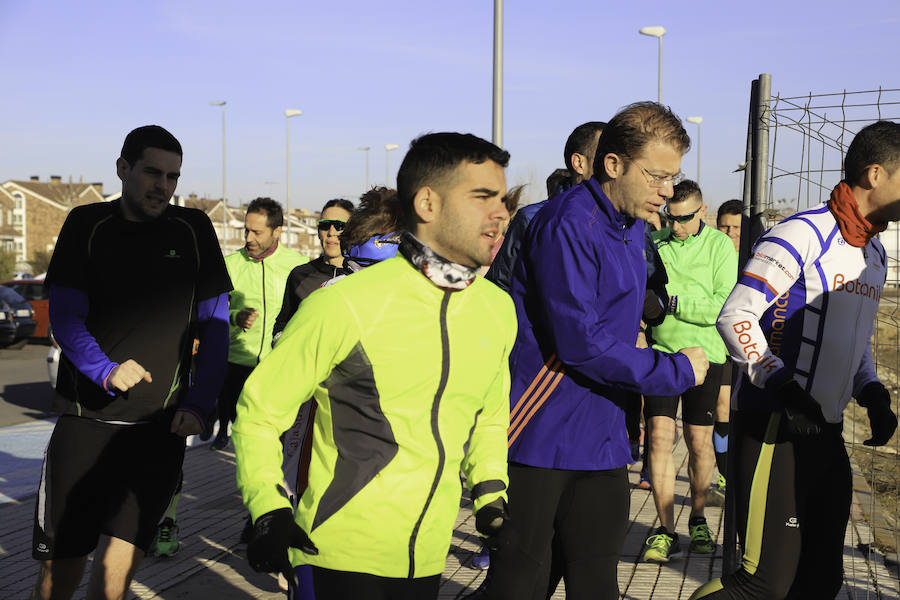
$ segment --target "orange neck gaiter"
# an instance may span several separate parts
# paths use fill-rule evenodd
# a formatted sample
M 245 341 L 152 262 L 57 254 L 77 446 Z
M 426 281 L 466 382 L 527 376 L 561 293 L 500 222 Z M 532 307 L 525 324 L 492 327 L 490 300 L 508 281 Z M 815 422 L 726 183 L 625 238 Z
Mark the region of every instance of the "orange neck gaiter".
M 836 220 L 842 235 L 846 242 L 855 247 L 864 247 L 872 237 L 886 229 L 886 225 L 876 225 L 871 223 L 860 214 L 857 202 L 849 185 L 841 181 L 832 191 L 828 206 Z

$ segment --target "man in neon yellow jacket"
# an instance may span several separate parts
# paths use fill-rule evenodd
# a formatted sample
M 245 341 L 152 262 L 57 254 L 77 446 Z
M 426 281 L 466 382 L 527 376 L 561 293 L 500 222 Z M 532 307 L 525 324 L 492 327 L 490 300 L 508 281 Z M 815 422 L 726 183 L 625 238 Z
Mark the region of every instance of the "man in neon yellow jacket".
M 509 385 L 508 357 L 515 340 L 516 322 L 512 301 L 500 289 L 476 275 L 477 268 L 488 263 L 503 220 L 509 217 L 505 204 L 507 152 L 473 135 L 438 133 L 415 139 L 398 172 L 398 205 L 411 229 L 402 236 L 399 254 L 308 296 L 272 352 L 249 377 L 240 398 L 234 431 L 238 485 L 255 523 L 248 549 L 248 561 L 256 570 L 279 571 L 294 580 L 293 563 L 319 600 L 356 597 L 436 598 L 459 506 L 459 469 L 463 470 L 473 497 L 477 530 L 496 543 L 506 519 L 508 397 Z M 294 516 L 279 485 L 281 480 L 279 434 L 292 424 L 299 405 L 312 397 L 317 404 L 308 487 Z
M 284 219 L 280 204 L 269 198 L 257 198 L 249 204 L 245 218 L 245 246 L 225 257 L 225 263 L 234 286 L 229 298 L 229 319 L 230 329 L 228 362 L 224 384 L 219 400 L 219 431 L 212 445 L 213 449 L 224 449 L 228 443 L 228 423 L 235 420 L 235 406 L 242 387 L 250 373 L 271 350 L 273 324 L 281 309 L 285 284 L 288 276 L 294 267 L 307 263 L 310 259 L 278 243 Z
M 715 325 L 720 310 L 735 284 L 737 275 L 737 257 L 732 243 L 726 234 L 704 224 L 702 217 L 706 209 L 699 185 L 687 179 L 674 187 L 673 195 L 667 202 L 665 210 L 670 226 L 652 234 L 668 276 L 667 291 L 670 298 L 667 318 L 648 332 L 655 350 L 674 352 L 685 346 L 703 347 L 710 363 L 706 379 L 702 384 L 689 389 L 680 396 L 685 439 L 688 450 L 691 497 L 691 509 L 688 524 L 691 552 L 712 553 L 715 548 L 704 514 L 707 487 L 715 462 L 712 435 L 721 376 L 727 353 Z M 645 396 L 644 413 L 649 435 L 649 467 L 653 495 L 661 525 L 646 541 L 642 559 L 652 562 L 667 562 L 682 555 L 674 520 L 674 493 L 675 471 L 672 457 L 678 396 Z

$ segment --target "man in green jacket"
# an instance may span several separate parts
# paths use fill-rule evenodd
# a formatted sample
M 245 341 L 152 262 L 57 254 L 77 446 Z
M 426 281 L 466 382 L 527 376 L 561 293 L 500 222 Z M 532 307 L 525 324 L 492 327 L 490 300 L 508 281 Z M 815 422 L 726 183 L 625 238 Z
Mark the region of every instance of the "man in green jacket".
M 235 420 L 235 408 L 239 394 L 249 374 L 271 350 L 273 324 L 281 309 L 285 285 L 289 274 L 295 267 L 309 262 L 308 258 L 279 244 L 284 216 L 280 204 L 270 198 L 256 198 L 249 204 L 245 217 L 245 247 L 227 256 L 225 262 L 234 286 L 229 298 L 229 313 L 230 335 L 228 361 L 224 384 L 219 399 L 219 430 L 212 445 L 213 449 L 223 449 L 229 444 L 228 423 Z
M 688 449 L 691 507 L 689 522 L 691 552 L 710 553 L 715 549 L 704 515 L 707 488 L 715 462 L 712 435 L 721 376 L 727 353 L 715 325 L 719 312 L 736 282 L 738 260 L 729 237 L 701 221 L 706 209 L 699 186 L 694 181 L 686 180 L 675 186 L 673 196 L 667 201 L 665 212 L 671 226 L 652 234 L 669 279 L 667 289 L 670 299 L 667 318 L 649 331 L 648 339 L 656 350 L 675 353 L 681 347 L 700 346 L 705 350 L 710 364 L 705 382 L 686 391 L 681 397 L 685 441 Z M 646 541 L 642 559 L 651 562 L 666 562 L 681 555 L 681 548 L 674 521 L 674 491 L 675 471 L 672 453 L 675 431 L 675 420 L 679 397 L 645 396 L 644 415 L 649 437 L 649 466 L 652 490 L 661 525 Z
M 273 350 L 248 379 L 239 401 L 234 431 L 238 485 L 255 524 L 248 548 L 249 564 L 259 571 L 278 571 L 295 582 L 294 565 L 304 588 L 311 587 L 317 600 L 344 598 L 436 598 L 459 507 L 461 468 L 471 491 L 478 530 L 493 542 L 506 520 L 509 353 L 515 341 L 516 321 L 512 302 L 504 292 L 475 273 L 488 262 L 503 219 L 508 219 L 504 170 L 510 154 L 470 134 L 435 133 L 414 140 L 398 172 L 398 206 L 410 228 L 402 234 L 399 254 L 308 296 Z M 312 397 L 317 405 L 308 485 L 295 516 L 281 488 L 279 435 L 291 425 L 300 405 Z

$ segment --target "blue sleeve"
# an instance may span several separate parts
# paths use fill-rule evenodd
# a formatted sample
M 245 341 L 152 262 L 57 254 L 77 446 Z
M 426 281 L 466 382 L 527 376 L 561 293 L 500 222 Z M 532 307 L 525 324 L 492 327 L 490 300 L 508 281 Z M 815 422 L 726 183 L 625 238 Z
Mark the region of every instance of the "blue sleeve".
M 598 297 L 598 282 L 602 281 L 601 269 L 628 269 L 629 261 L 625 256 L 609 256 L 605 265 L 600 263 L 595 242 L 581 238 L 591 233 L 582 231 L 587 220 L 576 214 L 568 214 L 530 228 L 522 259 L 527 261 L 534 286 L 529 298 L 536 303 L 543 329 L 550 337 L 553 349 L 567 367 L 598 383 L 651 395 L 678 395 L 694 385 L 694 375 L 688 358 L 681 353 L 669 354 L 650 349 L 637 349 L 635 345 L 640 315 L 633 307 L 623 308 L 621 304 L 629 301 L 619 290 L 609 289 Z M 619 320 L 629 318 L 627 310 L 635 311 L 633 336 L 626 340 L 628 324 Z M 637 302 L 643 302 L 645 275 L 642 271 L 640 281 L 635 281 Z M 640 243 L 640 263 L 644 260 L 642 238 Z M 610 329 L 619 329 L 623 334 L 615 335 Z
M 198 352 L 195 358 L 195 368 L 191 387 L 186 398 L 180 405 L 179 409 L 190 411 L 204 423 L 212 413 L 224 380 L 228 351 L 229 334 L 228 319 L 228 292 L 212 298 L 200 301 L 197 306 L 199 325 L 199 341 Z
M 110 360 L 100 347 L 93 335 L 87 329 L 86 322 L 89 306 L 88 296 L 83 290 L 51 284 L 49 295 L 49 311 L 52 333 L 63 352 L 76 368 L 97 385 L 112 395 L 106 387 L 106 381 L 110 373 L 119 364 Z
M 513 269 L 520 252 L 522 239 L 527 230 L 528 222 L 524 209 L 520 209 L 513 218 L 504 236 L 504 240 L 485 277 L 509 294 Z

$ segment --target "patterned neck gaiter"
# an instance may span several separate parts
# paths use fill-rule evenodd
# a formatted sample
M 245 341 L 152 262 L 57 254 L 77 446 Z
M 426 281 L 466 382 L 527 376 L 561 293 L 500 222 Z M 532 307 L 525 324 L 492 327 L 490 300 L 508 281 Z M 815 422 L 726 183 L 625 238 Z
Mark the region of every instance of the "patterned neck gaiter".
M 439 255 L 409 232 L 402 232 L 399 248 L 399 252 L 438 287 L 453 290 L 466 289 L 474 280 L 477 273 L 476 269 L 454 263 Z

